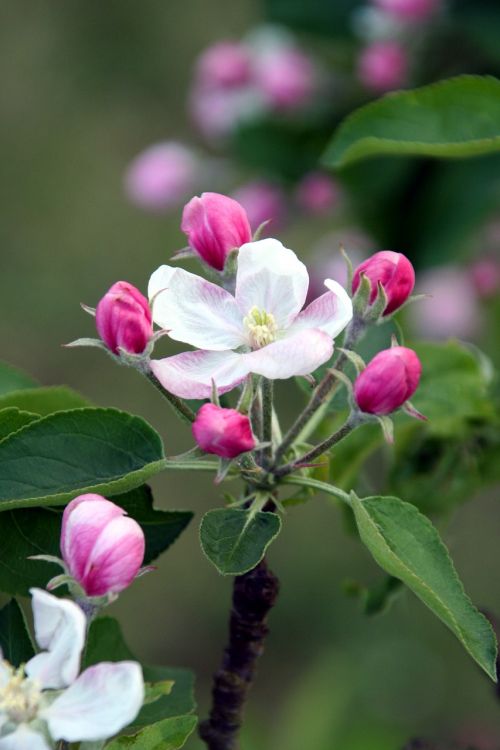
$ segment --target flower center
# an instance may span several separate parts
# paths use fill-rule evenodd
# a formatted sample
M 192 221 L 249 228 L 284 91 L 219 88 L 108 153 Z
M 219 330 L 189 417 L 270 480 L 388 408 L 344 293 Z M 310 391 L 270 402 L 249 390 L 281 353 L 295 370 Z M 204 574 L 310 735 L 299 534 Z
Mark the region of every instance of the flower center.
M 244 323 L 249 334 L 250 342 L 253 349 L 259 349 L 271 343 L 276 340 L 277 328 L 276 322 L 273 314 L 267 312 L 254 306 L 251 309 L 248 314 L 244 319 Z
M 24 669 L 21 665 L 16 671 L 11 665 L 4 661 L 1 666 L 10 673 L 9 679 L 0 689 L 0 714 L 4 714 L 12 721 L 16 723 L 28 722 L 35 718 L 40 703 L 41 693 L 38 683 L 24 676 Z

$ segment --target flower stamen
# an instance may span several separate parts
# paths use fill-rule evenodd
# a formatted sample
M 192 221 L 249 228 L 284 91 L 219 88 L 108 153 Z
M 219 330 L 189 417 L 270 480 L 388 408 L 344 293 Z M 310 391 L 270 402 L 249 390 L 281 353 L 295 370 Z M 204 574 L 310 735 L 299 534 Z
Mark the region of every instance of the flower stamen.
M 255 306 L 250 309 L 248 314 L 244 319 L 244 324 L 249 334 L 250 344 L 253 349 L 259 349 L 275 341 L 277 333 L 277 325 L 273 314 Z

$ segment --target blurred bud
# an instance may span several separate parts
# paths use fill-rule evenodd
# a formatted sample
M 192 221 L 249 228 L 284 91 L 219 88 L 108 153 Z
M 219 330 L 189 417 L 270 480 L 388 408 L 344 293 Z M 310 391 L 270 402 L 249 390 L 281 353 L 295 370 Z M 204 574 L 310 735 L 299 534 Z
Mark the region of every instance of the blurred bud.
M 238 126 L 242 123 L 253 120 L 264 112 L 262 97 L 252 86 L 234 89 L 214 89 L 201 86 L 195 86 L 190 95 L 190 111 L 195 126 L 204 137 L 211 141 L 217 141 L 227 136 Z
M 474 262 L 470 269 L 470 274 L 472 282 L 478 295 L 483 298 L 488 298 L 494 296 L 500 287 L 500 263 L 494 258 L 485 257 Z
M 377 297 L 378 291 L 378 283 L 381 283 L 388 300 L 383 314 L 387 315 L 396 310 L 407 301 L 413 290 L 415 282 L 415 274 L 412 264 L 403 254 L 390 251 L 380 251 L 373 255 L 356 268 L 353 279 L 352 290 L 354 294 L 359 287 L 361 274 L 365 275 L 371 283 L 371 289 L 369 303 L 373 303 Z
M 278 185 L 263 181 L 254 181 L 241 186 L 234 192 L 233 196 L 242 206 L 246 211 L 253 233 L 265 222 L 269 222 L 269 228 L 275 229 L 284 227 L 287 212 L 286 197 L 282 189 Z
M 372 43 L 363 50 L 358 61 L 358 76 L 363 85 L 368 89 L 376 93 L 380 93 L 401 87 L 406 83 L 408 70 L 408 60 L 406 52 L 399 43 L 392 41 L 381 41 Z
M 318 88 L 318 73 L 314 64 L 310 57 L 297 48 L 278 45 L 275 49 L 270 47 L 264 54 L 257 56 L 255 72 L 256 84 L 271 108 L 278 110 L 290 110 L 299 109 L 310 103 Z
M 410 22 L 426 21 L 438 8 L 442 0 L 374 0 L 375 4 L 382 10 L 401 21 Z
M 125 178 L 125 187 L 127 194 L 131 201 L 140 207 L 155 212 L 161 212 L 180 205 L 185 197 L 194 191 L 196 187 L 199 168 L 199 161 L 191 150 L 177 142 L 166 142 L 151 146 L 137 156 L 129 166 Z
M 418 336 L 435 339 L 445 339 L 451 337 L 468 338 L 479 332 L 481 321 L 481 315 L 476 291 L 469 275 L 461 268 L 454 266 L 444 266 L 419 274 L 417 291 L 429 295 L 417 304 L 411 305 L 408 309 L 409 320 Z
M 304 177 L 297 187 L 296 192 L 296 199 L 298 204 L 304 212 L 315 215 L 328 214 L 338 207 L 341 196 L 341 188 L 337 181 L 327 174 L 320 171 L 315 171 L 308 174 Z
M 223 408 L 208 402 L 201 407 L 192 426 L 193 434 L 197 443 L 202 450 L 215 454 L 223 458 L 232 459 L 244 452 L 253 450 L 255 446 L 255 440 L 253 436 L 249 418 L 234 409 Z
M 388 415 L 403 405 L 414 393 L 418 386 L 422 369 L 420 361 L 413 349 L 397 346 L 378 353 L 358 376 L 354 384 L 354 398 L 361 411 L 379 416 Z
M 141 354 L 145 349 L 153 334 L 151 313 L 148 301 L 137 288 L 125 281 L 120 281 L 115 283 L 98 303 L 95 314 L 97 331 L 101 339 L 114 354 L 119 354 L 119 347 L 131 354 Z
M 127 517 L 123 509 L 98 494 L 85 494 L 77 497 L 64 509 L 61 534 L 61 554 L 69 572 L 88 596 L 103 596 L 120 592 L 130 585 L 138 573 L 143 561 L 145 548 L 144 532 L 136 521 Z
M 202 53 L 197 62 L 196 77 L 199 85 L 212 88 L 231 88 L 243 86 L 249 82 L 251 75 L 251 69 L 252 63 L 249 51 L 244 44 L 230 41 L 222 41 L 211 46 Z
M 252 234 L 250 224 L 244 208 L 235 200 L 227 196 L 217 193 L 205 192 L 199 197 L 193 197 L 184 208 L 181 226 L 182 231 L 187 235 L 189 246 L 211 267 L 219 271 L 223 270 L 226 259 L 231 251 L 252 240 Z

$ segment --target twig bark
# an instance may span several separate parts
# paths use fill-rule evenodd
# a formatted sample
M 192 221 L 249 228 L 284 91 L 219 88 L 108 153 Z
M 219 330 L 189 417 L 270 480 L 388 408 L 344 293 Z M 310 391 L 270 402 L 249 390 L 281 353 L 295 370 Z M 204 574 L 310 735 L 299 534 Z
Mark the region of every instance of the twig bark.
M 214 675 L 212 695 L 212 707 L 209 718 L 200 724 L 199 735 L 210 750 L 237 750 L 239 733 L 242 724 L 244 707 L 248 693 L 254 679 L 257 662 L 263 651 L 265 639 L 268 633 L 267 617 L 277 598 L 279 591 L 279 580 L 269 569 L 264 559 L 251 571 L 234 579 L 232 606 L 229 625 L 229 640 L 225 650 L 220 668 Z

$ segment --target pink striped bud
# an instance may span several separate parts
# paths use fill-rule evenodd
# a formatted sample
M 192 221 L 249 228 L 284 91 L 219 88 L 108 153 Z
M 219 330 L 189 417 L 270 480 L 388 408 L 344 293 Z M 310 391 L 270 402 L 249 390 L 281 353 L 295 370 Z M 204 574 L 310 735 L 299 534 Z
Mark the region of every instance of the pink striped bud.
M 437 9 L 442 0 L 375 0 L 375 4 L 382 10 L 391 15 L 397 20 L 409 22 L 417 22 L 427 20 Z
M 229 41 L 222 41 L 211 46 L 202 53 L 197 62 L 197 80 L 200 85 L 212 88 L 231 88 L 243 86 L 248 83 L 251 77 L 251 71 L 252 63 L 249 51 L 243 44 Z
M 252 431 L 249 418 L 234 409 L 223 408 L 208 402 L 201 407 L 192 426 L 193 435 L 200 448 L 208 453 L 212 453 L 223 458 L 231 459 L 245 452 L 253 450 L 255 446 L 255 441 Z
M 296 191 L 296 200 L 300 207 L 306 212 L 315 215 L 327 214 L 338 207 L 341 194 L 341 189 L 338 183 L 334 179 L 324 172 L 316 171 L 306 175 L 299 184 Z
M 408 62 L 407 55 L 404 49 L 398 42 L 390 41 L 373 42 L 363 50 L 358 62 L 358 77 L 366 88 L 376 93 L 381 93 L 402 87 L 406 83 L 408 70 Z
M 398 309 L 409 297 L 413 290 L 415 282 L 415 274 L 411 262 L 403 254 L 391 251 L 379 251 L 358 266 L 354 273 L 352 287 L 353 294 L 358 289 L 361 279 L 361 274 L 365 275 L 371 283 L 370 304 L 374 302 L 378 293 L 378 282 L 381 283 L 387 297 L 387 304 L 383 314 L 387 315 Z
M 210 266 L 218 271 L 222 271 L 227 257 L 232 250 L 238 248 L 252 239 L 251 227 L 246 213 L 242 206 L 232 198 L 218 193 L 206 192 L 199 197 L 193 197 L 184 208 L 181 226 L 182 231 L 187 235 L 190 247 Z
M 364 412 L 381 416 L 389 414 L 401 407 L 414 393 L 418 386 L 422 369 L 419 358 L 413 350 L 401 346 L 397 346 L 378 353 L 358 376 L 354 384 L 354 397 L 360 410 Z
M 120 592 L 130 585 L 136 576 L 143 562 L 145 547 L 144 533 L 136 521 L 127 517 L 123 509 L 98 494 L 85 494 L 77 497 L 67 505 L 63 514 L 61 537 L 61 554 L 70 574 L 83 589 L 88 596 L 103 596 L 107 594 Z
M 101 339 L 113 353 L 119 354 L 118 346 L 130 354 L 139 354 L 143 352 L 153 334 L 151 313 L 147 299 L 132 285 L 124 281 L 119 281 L 114 284 L 99 302 L 96 309 L 96 327 Z

